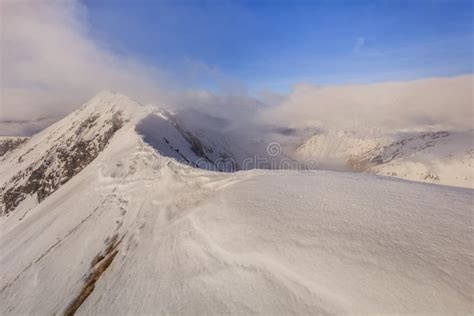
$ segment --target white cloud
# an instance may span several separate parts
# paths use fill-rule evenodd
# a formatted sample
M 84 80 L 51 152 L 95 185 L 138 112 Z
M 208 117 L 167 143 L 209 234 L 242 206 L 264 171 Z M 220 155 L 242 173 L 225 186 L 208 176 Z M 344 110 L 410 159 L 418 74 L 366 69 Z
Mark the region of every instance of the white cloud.
M 398 129 L 427 128 L 431 127 L 457 129 L 468 129 L 473 127 L 474 118 L 473 89 L 473 75 L 449 78 L 438 78 L 401 82 L 390 82 L 373 84 L 333 86 L 325 87 L 306 85 L 296 85 L 291 93 L 279 106 L 272 108 L 262 114 L 266 121 L 292 127 L 315 126 L 330 128 L 362 130 L 377 129 Z
M 286 96 L 265 93 L 259 102 L 247 94 L 244 86 L 220 74 L 218 70 L 196 62 L 190 62 L 190 72 L 203 72 L 214 79 L 226 95 L 217 95 L 204 91 L 179 91 L 163 83 L 167 77 L 158 69 L 129 57 L 116 54 L 93 41 L 88 34 L 86 9 L 75 0 L 59 1 L 50 0 L 34 1 L 2 0 L 0 4 L 1 23 L 0 38 L 1 93 L 0 114 L 0 135 L 4 129 L 10 133 L 23 130 L 30 132 L 50 123 L 52 118 L 59 118 L 69 113 L 100 90 L 109 89 L 118 91 L 144 103 L 167 104 L 179 108 L 193 107 L 207 113 L 233 120 L 235 129 L 259 130 L 256 112 L 260 113 L 264 123 L 289 127 L 320 126 L 348 129 L 364 127 L 387 128 L 407 128 L 419 126 L 444 126 L 454 128 L 471 128 L 473 120 L 473 76 L 363 85 L 321 87 L 310 85 L 296 85 L 291 93 Z M 365 37 L 358 37 L 353 50 L 358 52 L 365 44 Z
M 90 38 L 87 27 L 87 9 L 75 0 L 57 1 L 53 0 L 29 1 L 4 0 L 0 2 L 1 10 L 0 50 L 1 54 L 0 111 L 0 134 L 30 134 L 50 124 L 54 118 L 58 119 L 69 113 L 100 91 L 105 89 L 118 91 L 131 97 L 142 103 L 150 103 L 179 109 L 193 107 L 205 112 L 245 122 L 252 115 L 246 115 L 257 102 L 254 98 L 246 96 L 245 88 L 238 82 L 224 76 L 218 70 L 196 61 L 187 63 L 189 74 L 183 73 L 181 80 L 185 81 L 203 75 L 210 78 L 226 96 L 218 96 L 203 90 L 181 90 L 169 83 L 179 84 L 155 67 L 126 56 L 119 55 L 107 49 Z
M 59 117 L 68 113 L 100 90 L 105 89 L 117 90 L 143 101 L 156 100 L 160 98 L 160 74 L 157 69 L 141 63 L 128 57 L 120 56 L 99 46 L 88 37 L 84 21 L 86 14 L 85 8 L 75 1 L 15 1 L 7 0 L 1 2 L 1 97 L 0 120 L 32 120 L 45 117 Z

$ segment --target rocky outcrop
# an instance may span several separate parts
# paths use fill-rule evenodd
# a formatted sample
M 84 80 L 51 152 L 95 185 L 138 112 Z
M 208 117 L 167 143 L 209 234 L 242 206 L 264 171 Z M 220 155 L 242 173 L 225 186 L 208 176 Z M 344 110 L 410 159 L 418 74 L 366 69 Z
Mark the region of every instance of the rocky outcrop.
M 16 173 L 0 190 L 0 208 L 1 214 L 6 215 L 13 211 L 18 205 L 22 201 L 28 196 L 36 195 L 37 201 L 41 202 L 83 169 L 96 158 L 109 142 L 115 133 L 122 127 L 125 122 L 122 111 L 117 111 L 112 114 L 110 118 L 99 122 L 100 114 L 95 114 L 73 125 L 68 133 L 63 134 L 54 143 L 41 157 L 29 164 L 27 168 Z M 17 160 L 21 161 L 24 156 L 20 156 Z
M 4 156 L 7 153 L 14 150 L 27 141 L 29 139 L 26 137 L 2 137 L 4 138 L 0 138 L 0 157 Z

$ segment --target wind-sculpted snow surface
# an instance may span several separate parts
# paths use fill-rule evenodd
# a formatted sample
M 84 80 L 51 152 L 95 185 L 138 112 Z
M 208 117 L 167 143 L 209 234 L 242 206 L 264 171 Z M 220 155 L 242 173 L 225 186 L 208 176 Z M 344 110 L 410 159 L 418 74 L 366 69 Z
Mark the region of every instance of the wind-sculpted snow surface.
M 40 203 L 22 202 L 7 216 L 0 217 L 0 315 L 94 314 L 99 315 L 201 314 L 277 314 L 468 314 L 472 312 L 473 296 L 473 190 L 433 185 L 361 174 L 324 171 L 270 171 L 256 170 L 222 173 L 192 167 L 162 155 L 136 132 L 137 123 L 155 111 L 140 107 L 134 110 L 124 109 L 130 119 L 114 135 L 95 158 Z

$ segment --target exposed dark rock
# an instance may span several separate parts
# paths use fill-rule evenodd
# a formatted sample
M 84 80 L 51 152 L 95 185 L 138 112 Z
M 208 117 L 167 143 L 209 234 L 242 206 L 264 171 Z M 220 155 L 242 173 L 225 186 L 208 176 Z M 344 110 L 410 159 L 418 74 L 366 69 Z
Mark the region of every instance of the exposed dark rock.
M 64 312 L 64 315 L 71 316 L 75 314 L 75 313 L 83 303 L 90 295 L 94 291 L 96 283 L 100 277 L 107 269 L 110 265 L 118 253 L 118 247 L 122 240 L 123 239 L 118 240 L 118 236 L 114 234 L 114 236 L 108 243 L 105 249 L 98 254 L 91 262 L 91 270 L 85 279 L 84 284 L 79 294 L 73 299 Z
M 19 138 L 14 137 L 16 138 L 8 138 L 4 140 L 0 140 L 0 157 L 4 156 L 6 153 L 11 151 L 17 148 L 28 140 L 28 138 L 18 137 Z
M 70 134 L 67 138 L 63 137 L 58 138 L 58 142 L 48 149 L 45 155 L 40 158 L 25 169 L 17 173 L 10 181 L 11 185 L 7 188 L 4 187 L 0 189 L 0 207 L 3 203 L 3 214 L 7 214 L 14 210 L 27 196 L 36 194 L 38 202 L 42 201 L 86 167 L 89 163 L 93 161 L 109 142 L 112 137 L 124 124 L 122 114 L 119 110 L 109 120 L 105 121 L 105 127 L 100 129 L 91 137 L 84 139 L 81 136 L 86 133 L 90 133 L 96 127 L 98 115 L 92 116 L 80 123 L 73 133 Z

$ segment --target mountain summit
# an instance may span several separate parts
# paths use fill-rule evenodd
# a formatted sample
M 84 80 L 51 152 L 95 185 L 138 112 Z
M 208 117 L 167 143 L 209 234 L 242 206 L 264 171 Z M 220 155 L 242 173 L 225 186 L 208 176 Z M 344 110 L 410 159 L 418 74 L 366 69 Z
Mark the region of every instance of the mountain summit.
M 15 150 L 5 155 L 1 159 L 0 172 L 2 180 L 0 194 L 0 213 L 7 214 L 17 207 L 19 203 L 30 197 L 34 197 L 39 203 L 55 191 L 82 170 L 98 156 L 110 142 L 117 131 L 126 125 L 130 130 L 142 116 L 143 117 L 148 110 L 127 97 L 122 95 L 104 91 L 99 94 L 70 115 L 34 136 Z

